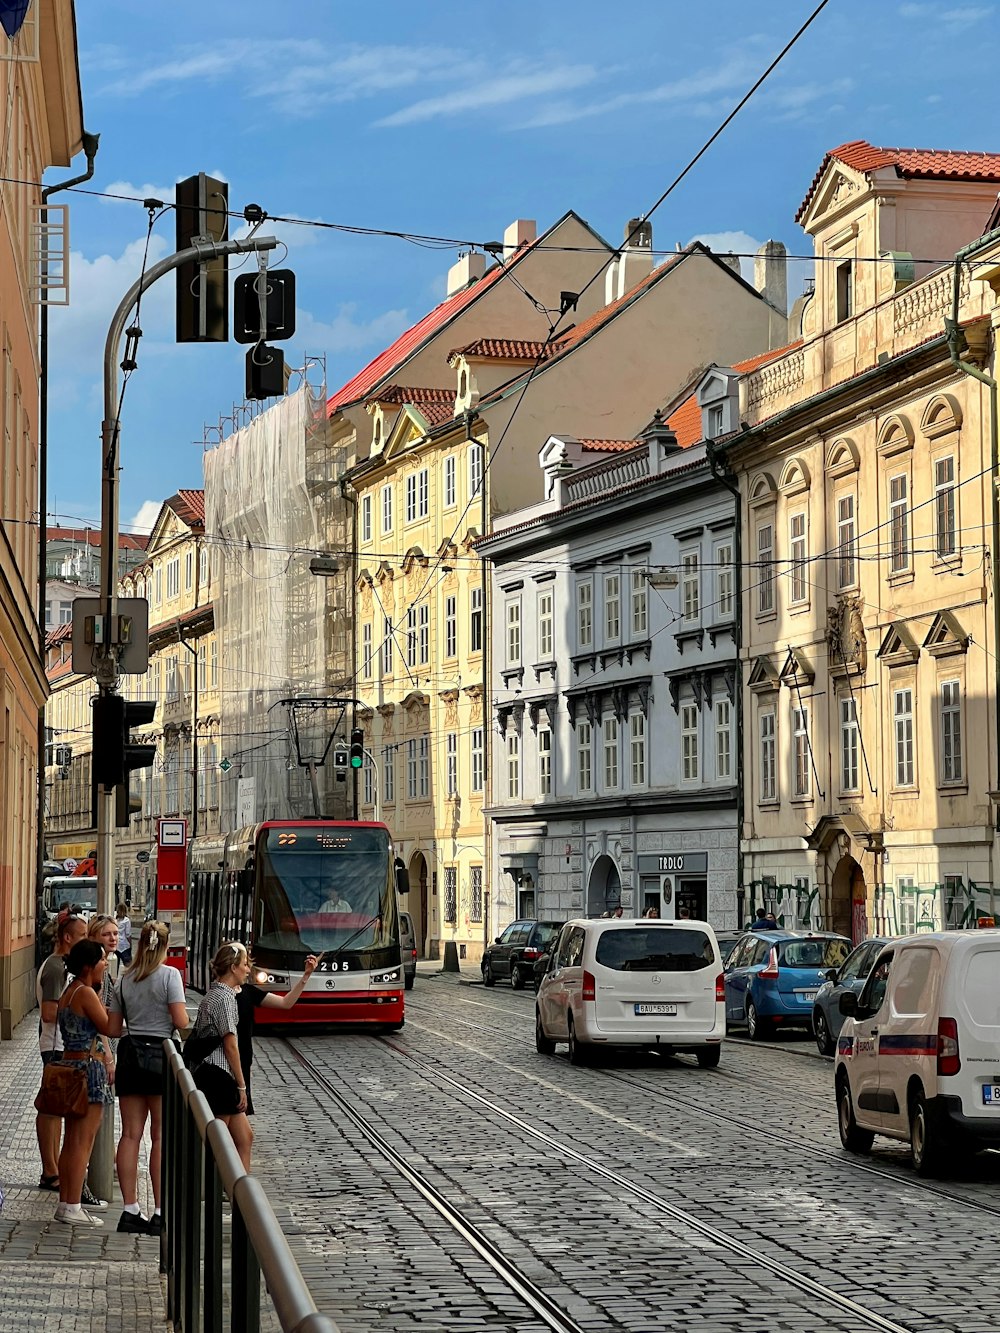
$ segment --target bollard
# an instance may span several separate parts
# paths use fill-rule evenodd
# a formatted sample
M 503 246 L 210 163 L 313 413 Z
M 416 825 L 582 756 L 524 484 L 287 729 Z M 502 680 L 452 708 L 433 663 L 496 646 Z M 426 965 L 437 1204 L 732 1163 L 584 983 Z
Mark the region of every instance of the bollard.
M 446 941 L 444 945 L 444 954 L 442 970 L 447 973 L 460 973 L 460 968 L 457 943 L 453 941 Z

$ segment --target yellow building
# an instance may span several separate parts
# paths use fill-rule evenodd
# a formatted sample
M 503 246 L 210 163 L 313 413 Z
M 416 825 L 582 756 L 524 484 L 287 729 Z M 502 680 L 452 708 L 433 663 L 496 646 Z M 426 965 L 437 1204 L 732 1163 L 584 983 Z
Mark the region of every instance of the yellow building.
M 816 283 L 802 313 L 802 341 L 773 363 L 740 377 L 718 375 L 719 403 L 738 398 L 739 433 L 721 446 L 740 486 L 743 554 L 744 806 L 741 846 L 748 907 L 763 902 L 783 915 L 786 925 L 819 924 L 854 936 L 969 923 L 995 903 L 998 792 L 996 558 L 989 389 L 962 368 L 989 366 L 996 298 L 987 281 L 998 273 L 988 247 L 976 261 L 955 266 L 949 259 L 982 232 L 1000 186 L 1000 154 L 926 153 L 854 142 L 828 153 L 798 215 L 816 248 Z M 951 354 L 945 324 L 956 302 L 961 329 L 959 362 Z
M 39 508 L 38 453 L 39 362 L 37 300 L 33 277 L 32 239 L 41 197 L 36 182 L 50 166 L 67 166 L 81 147 L 83 127 L 74 12 L 71 0 L 39 0 L 13 40 L 0 31 L 0 99 L 6 109 L 2 157 L 2 217 L 0 223 L 0 420 L 2 424 L 2 508 L 4 539 L 0 544 L 0 677 L 5 724 L 0 737 L 0 1037 L 5 1038 L 34 1003 L 39 722 L 47 694 L 37 610 L 38 546 L 37 515 Z

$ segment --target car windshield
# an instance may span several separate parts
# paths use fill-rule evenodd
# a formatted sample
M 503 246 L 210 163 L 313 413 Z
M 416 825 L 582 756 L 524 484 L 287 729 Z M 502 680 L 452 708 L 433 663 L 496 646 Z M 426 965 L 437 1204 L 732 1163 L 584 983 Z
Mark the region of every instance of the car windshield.
M 838 967 L 844 962 L 851 945 L 846 939 L 830 938 L 828 939 L 803 939 L 786 941 L 779 955 L 779 966 L 789 967 L 822 968 Z
M 548 950 L 553 944 L 562 928 L 562 923 L 544 922 L 539 922 L 536 926 L 533 943 L 542 950 Z
M 58 912 L 61 903 L 68 902 L 74 911 L 93 912 L 97 906 L 97 877 L 52 877 L 45 884 L 45 899 L 47 910 L 54 914 Z
M 600 934 L 594 959 L 600 965 L 618 971 L 649 971 L 682 972 L 701 970 L 715 962 L 715 950 L 710 939 L 703 931 L 695 929 L 664 927 L 644 929 L 606 930 Z

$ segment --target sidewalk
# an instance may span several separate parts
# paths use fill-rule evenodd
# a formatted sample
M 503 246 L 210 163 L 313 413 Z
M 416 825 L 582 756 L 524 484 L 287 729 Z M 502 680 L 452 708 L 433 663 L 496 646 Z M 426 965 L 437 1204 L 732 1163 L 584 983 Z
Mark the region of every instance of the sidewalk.
M 164 1316 L 164 1291 L 158 1271 L 159 1243 L 155 1238 L 115 1233 L 121 1202 L 116 1183 L 108 1209 L 99 1214 L 106 1224 L 101 1228 L 75 1228 L 53 1221 L 58 1196 L 36 1188 L 40 1172 L 33 1101 L 40 1079 L 36 1011 L 19 1024 L 11 1041 L 0 1043 L 0 1181 L 6 1198 L 0 1214 L 0 1329 L 5 1333 L 45 1330 L 49 1333 L 144 1333 L 169 1327 Z

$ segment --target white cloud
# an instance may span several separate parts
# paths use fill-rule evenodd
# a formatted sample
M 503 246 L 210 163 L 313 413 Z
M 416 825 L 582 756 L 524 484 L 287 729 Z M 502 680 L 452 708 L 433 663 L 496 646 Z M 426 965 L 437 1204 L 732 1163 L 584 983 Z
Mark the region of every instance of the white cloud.
M 466 87 L 454 89 L 439 96 L 422 99 L 374 122 L 378 127 L 396 127 L 520 102 L 524 100 L 585 87 L 594 82 L 599 73 L 591 65 L 547 66 L 532 69 L 515 67 L 492 78 L 477 78 Z
M 116 180 L 102 187 L 104 195 L 112 195 L 129 202 L 137 200 L 142 201 L 153 197 L 167 203 L 172 203 L 175 195 L 175 184 L 167 186 L 148 183 L 138 184 L 125 180 Z M 114 205 L 116 200 L 104 198 L 100 201 L 109 206 Z
M 159 500 L 146 500 L 141 505 L 129 524 L 126 525 L 125 531 L 142 535 L 150 534 L 161 509 L 163 501 Z
M 740 256 L 741 275 L 748 282 L 753 283 L 754 263 L 753 256 L 763 243 L 741 229 L 711 233 L 700 233 L 691 238 L 690 242 L 699 241 L 717 255 L 724 256 L 732 253 Z
M 330 320 L 317 319 L 311 312 L 300 310 L 297 314 L 295 342 L 313 351 L 322 350 L 331 355 L 369 350 L 374 347 L 380 349 L 393 341 L 412 322 L 406 309 L 389 310 L 368 320 L 357 318 L 357 304 L 341 304 Z
M 969 5 L 946 5 L 931 3 L 903 3 L 897 8 L 901 18 L 924 21 L 928 20 L 946 25 L 953 33 L 972 26 L 993 14 L 995 6 Z

